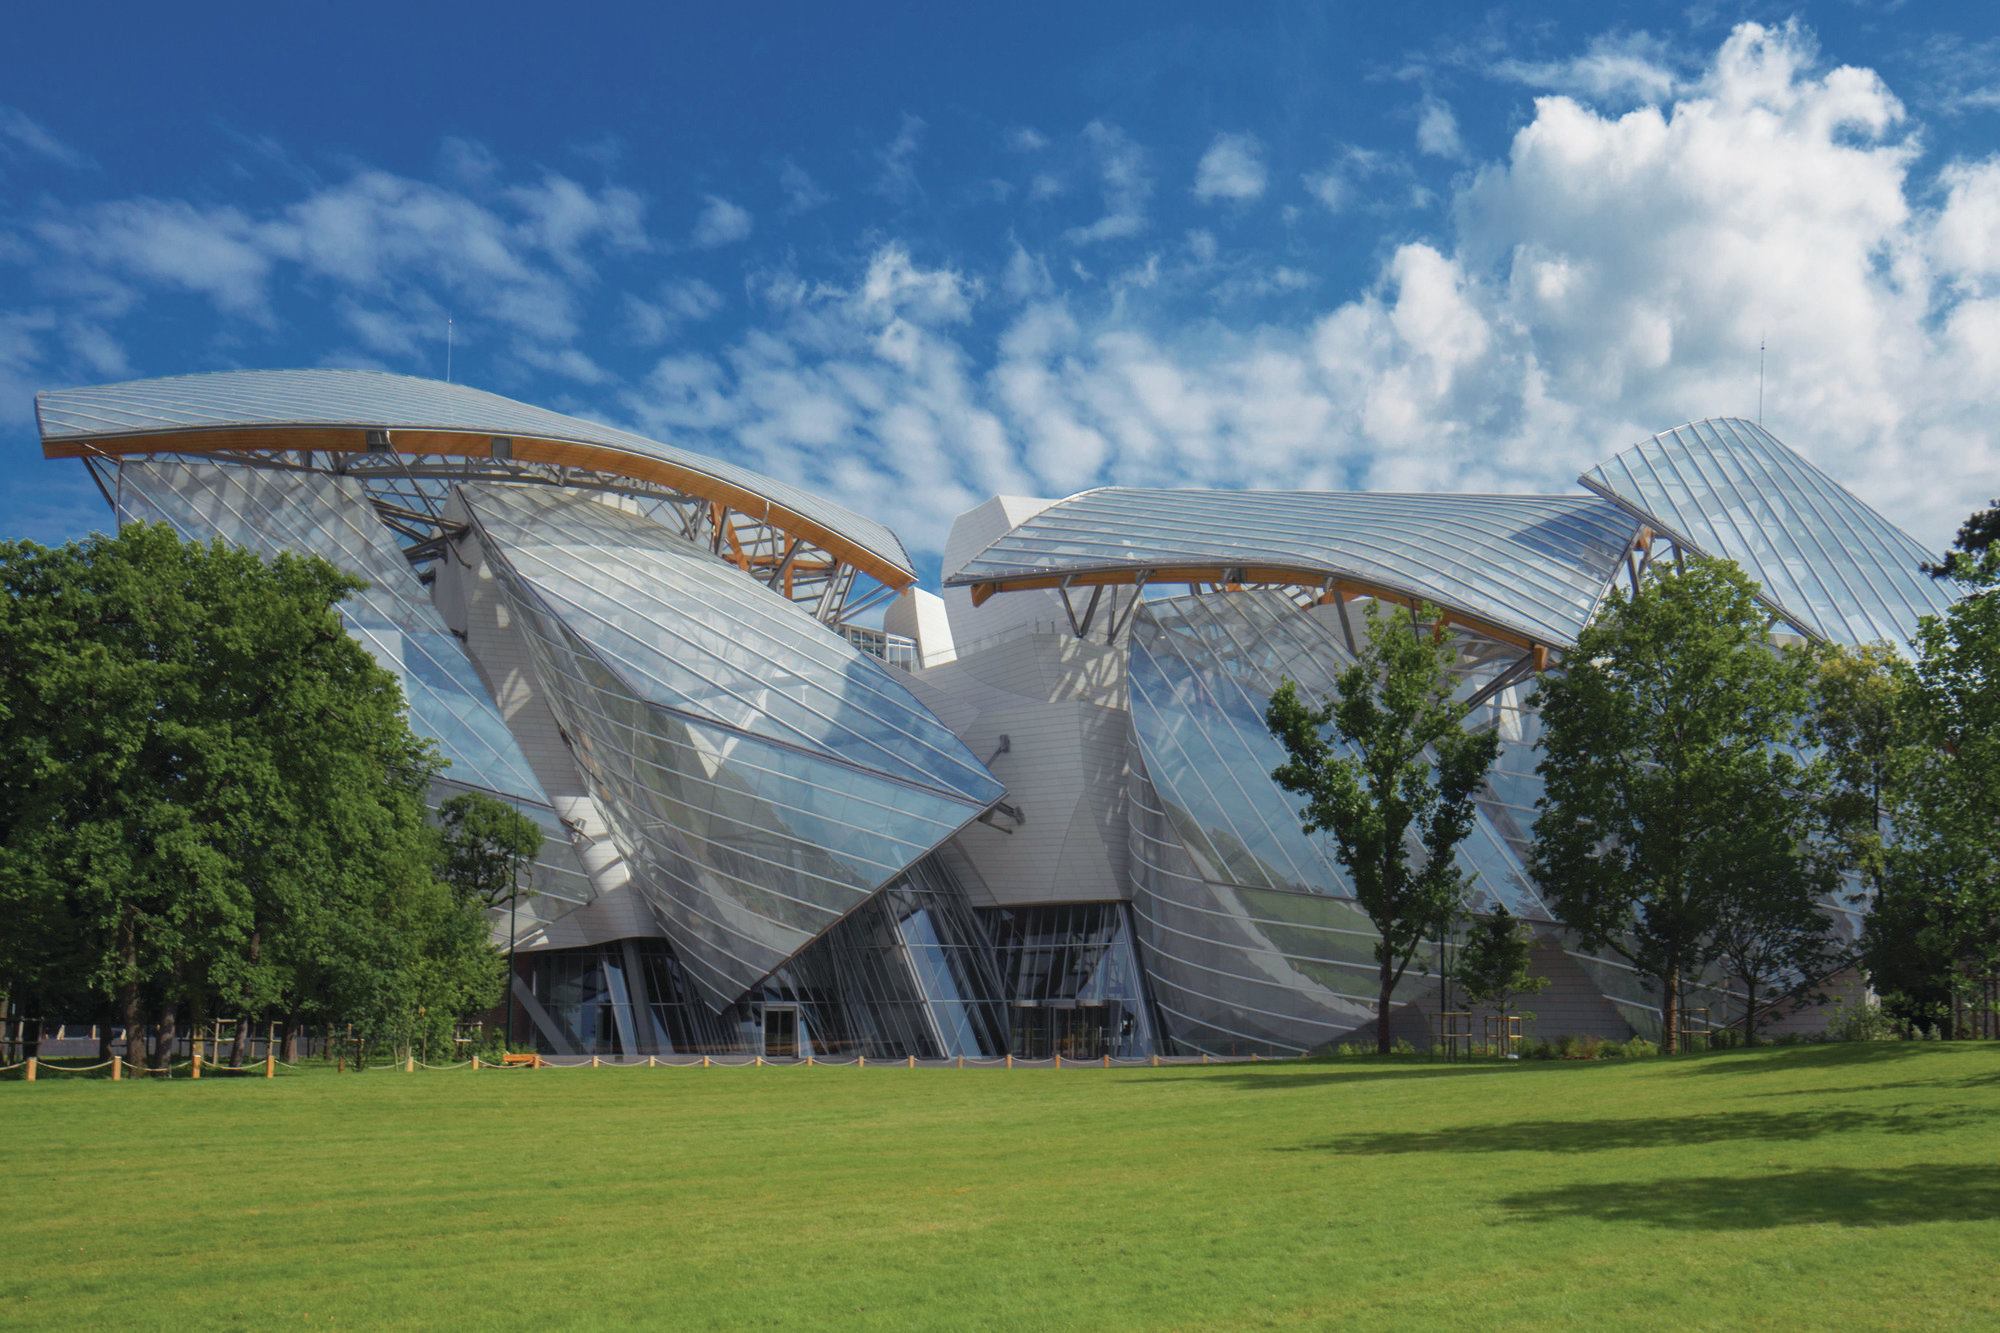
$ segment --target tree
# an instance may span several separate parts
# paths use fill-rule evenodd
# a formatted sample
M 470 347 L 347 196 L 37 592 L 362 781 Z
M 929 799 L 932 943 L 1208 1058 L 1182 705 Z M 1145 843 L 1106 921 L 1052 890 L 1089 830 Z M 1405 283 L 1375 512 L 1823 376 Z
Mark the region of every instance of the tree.
M 545 836 L 537 823 L 507 803 L 481 793 L 469 792 L 447 799 L 439 809 L 437 819 L 440 836 L 440 877 L 465 897 L 492 908 L 513 900 L 521 891 L 520 867 L 538 855 Z
M 410 732 L 398 681 L 347 633 L 337 606 L 360 583 L 321 559 L 284 555 L 268 562 L 221 544 L 182 543 L 166 526 L 137 525 L 60 548 L 0 543 L 0 921 L 0 989 L 47 1012 L 95 1012 L 108 1004 L 127 1028 L 127 1059 L 142 1062 L 149 1014 L 161 1029 L 156 1060 L 168 1060 L 179 1028 L 221 1014 L 349 1017 L 387 1033 L 416 1013 L 490 1005 L 498 989 L 498 957 L 483 937 L 484 901 L 464 900 L 437 879 L 438 837 L 426 820 L 425 796 L 442 765 L 429 743 Z
M 515 909 L 522 891 L 521 866 L 538 855 L 544 838 L 540 826 L 510 805 L 482 794 L 469 792 L 446 801 L 439 811 L 440 844 L 442 855 L 441 877 L 458 891 L 462 898 L 496 908 L 503 899 L 509 905 L 507 975 L 511 985 L 517 931 Z M 507 1042 L 513 1042 L 513 1005 L 508 1003 Z
M 1548 979 L 1532 973 L 1532 937 L 1526 925 L 1511 915 L 1504 904 L 1496 904 L 1493 912 L 1477 919 L 1459 955 L 1459 983 L 1472 1005 L 1493 1007 L 1503 1018 L 1508 1015 L 1512 997 L 1537 993 L 1549 984 Z
M 1979 558 L 1963 553 L 1953 560 L 1952 574 L 1975 590 L 1939 615 L 1924 617 L 1917 634 L 1903 719 L 1911 744 L 1890 804 L 1891 835 L 1884 858 L 1882 890 L 1865 934 L 1870 958 L 1900 965 L 1906 981 L 1921 990 L 1950 990 L 2000 968 L 2000 546 L 1989 546 Z
M 1974 512 L 1959 528 L 1953 544 L 1940 561 L 1920 565 L 1921 570 L 1938 579 L 1956 576 L 1956 561 L 1962 556 L 1970 558 L 1976 564 L 1994 543 L 2000 543 L 2000 499 L 1995 499 L 1988 508 Z
M 1389 1052 L 1392 994 L 1425 936 L 1458 913 L 1467 879 L 1455 861 L 1455 849 L 1470 833 L 1475 816 L 1474 799 L 1498 753 L 1499 739 L 1491 731 L 1469 732 L 1462 726 L 1468 710 L 1453 698 L 1453 647 L 1439 611 L 1427 605 L 1404 614 L 1371 601 L 1367 610 L 1367 640 L 1357 660 L 1338 676 L 1335 698 L 1313 708 L 1300 699 L 1295 683 L 1285 679 L 1269 701 L 1265 720 L 1289 757 L 1271 776 L 1284 790 L 1306 798 L 1299 820 L 1305 833 L 1330 832 L 1361 907 L 1377 931 L 1377 1051 Z
M 1759 892 L 1794 901 L 1818 880 L 1813 844 L 1823 806 L 1823 775 L 1804 757 L 1812 662 L 1804 651 L 1772 645 L 1755 583 L 1729 562 L 1695 560 L 1655 569 L 1635 594 L 1615 590 L 1558 671 L 1545 675 L 1536 692 L 1543 724 L 1543 780 L 1530 869 L 1556 913 L 1589 947 L 1608 948 L 1657 981 L 1663 1004 L 1663 1046 L 1677 1051 L 1684 985 L 1723 953 L 1725 934 Z

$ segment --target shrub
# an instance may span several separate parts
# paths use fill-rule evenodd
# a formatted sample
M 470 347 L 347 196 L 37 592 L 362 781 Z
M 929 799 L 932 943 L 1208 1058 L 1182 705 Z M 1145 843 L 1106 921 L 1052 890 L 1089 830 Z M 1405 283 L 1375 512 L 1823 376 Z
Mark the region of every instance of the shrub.
M 1413 1044 L 1406 1039 L 1398 1038 L 1393 1043 L 1391 1047 L 1391 1053 L 1395 1055 L 1416 1055 L 1417 1051 Z
M 1656 1057 L 1661 1053 L 1657 1044 L 1643 1037 L 1634 1036 L 1622 1045 L 1621 1049 L 1625 1056 L 1633 1058 L 1645 1058 Z
M 1900 1041 L 1902 1034 L 1894 1020 L 1882 1006 L 1865 1000 L 1849 1007 L 1843 1000 L 1835 1000 L 1836 1013 L 1825 1029 L 1830 1040 L 1846 1042 Z

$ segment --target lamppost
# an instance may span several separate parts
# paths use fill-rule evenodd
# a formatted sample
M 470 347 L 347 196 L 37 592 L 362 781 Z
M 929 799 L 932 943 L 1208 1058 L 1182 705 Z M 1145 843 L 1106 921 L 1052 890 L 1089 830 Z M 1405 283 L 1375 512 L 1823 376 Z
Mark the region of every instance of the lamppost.
M 519 891 L 519 857 L 510 855 L 509 944 L 507 960 L 507 984 L 505 992 L 506 1022 L 505 1042 L 510 1052 L 514 1042 L 514 1013 L 516 1004 L 513 992 L 516 981 L 515 967 L 517 935 L 516 922 Z

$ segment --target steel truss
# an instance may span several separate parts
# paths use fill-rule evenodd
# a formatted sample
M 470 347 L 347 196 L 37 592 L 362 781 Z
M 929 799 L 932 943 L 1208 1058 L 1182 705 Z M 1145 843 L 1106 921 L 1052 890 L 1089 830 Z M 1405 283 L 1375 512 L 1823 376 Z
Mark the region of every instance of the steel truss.
M 553 486 L 591 491 L 654 521 L 754 577 L 828 625 L 839 626 L 894 596 L 898 589 L 879 582 L 821 548 L 755 516 L 656 483 L 564 465 L 513 460 L 373 450 L 366 453 L 302 450 L 239 450 L 222 459 L 213 454 L 149 455 L 210 466 L 240 466 L 351 477 L 362 483 L 379 519 L 394 533 L 407 559 L 427 584 L 448 543 L 466 530 L 445 517 L 452 487 L 469 482 Z M 85 456 L 86 468 L 115 511 L 118 458 L 109 455 Z

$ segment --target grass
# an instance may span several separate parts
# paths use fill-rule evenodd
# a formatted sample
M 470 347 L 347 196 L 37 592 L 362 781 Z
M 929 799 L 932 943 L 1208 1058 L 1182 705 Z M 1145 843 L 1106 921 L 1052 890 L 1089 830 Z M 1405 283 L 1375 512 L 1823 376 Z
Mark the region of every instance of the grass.
M 628 1069 L 320 1075 L 148 1085 L 45 1081 L 0 1085 L 5 1194 L 0 1197 L 0 1321 L 34 1325 L 292 1325 L 1107 1327 L 1958 1327 L 2000 1324 L 2000 1046 L 1884 1044 L 1792 1048 L 1640 1062 L 1455 1066 L 1370 1060 L 1260 1066 L 998 1071 L 882 1068 Z

